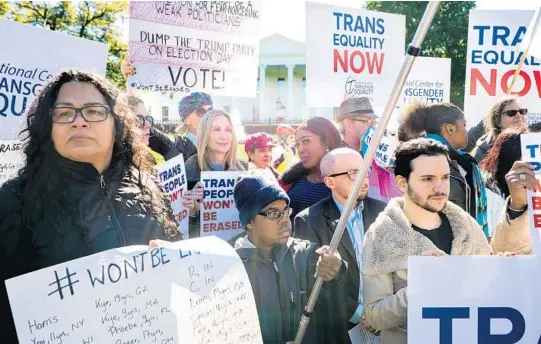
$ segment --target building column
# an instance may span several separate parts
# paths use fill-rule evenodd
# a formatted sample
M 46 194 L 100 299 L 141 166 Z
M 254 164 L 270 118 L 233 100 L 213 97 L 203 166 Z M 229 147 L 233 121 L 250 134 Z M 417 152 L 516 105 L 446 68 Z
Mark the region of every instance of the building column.
M 288 116 L 290 119 L 293 115 L 294 93 L 293 94 L 294 84 L 294 69 L 295 65 L 287 65 L 288 73 L 287 81 L 288 83 L 288 93 L 287 110 Z
M 260 119 L 265 118 L 265 98 L 266 78 L 266 65 L 260 65 L 259 70 L 259 93 L 260 91 L 259 100 L 259 117 Z

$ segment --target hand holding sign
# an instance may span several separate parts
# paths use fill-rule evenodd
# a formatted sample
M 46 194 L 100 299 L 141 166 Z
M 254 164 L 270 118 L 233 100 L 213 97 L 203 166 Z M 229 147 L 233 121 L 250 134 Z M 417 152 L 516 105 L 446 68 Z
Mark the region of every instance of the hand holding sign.
M 536 181 L 532 165 L 523 161 L 516 161 L 513 165 L 511 169 L 506 175 L 506 180 L 509 190 L 511 198 L 510 207 L 517 210 L 522 210 L 528 205 L 527 194 L 527 190 L 536 191 Z
M 128 77 L 136 74 L 136 70 L 128 56 L 127 56 L 122 60 L 121 65 L 121 73 L 124 79 L 128 81 Z
M 193 216 L 199 212 L 200 208 L 200 203 L 203 198 L 203 186 L 199 181 L 193 189 L 187 192 L 182 198 L 182 203 L 185 208 L 189 210 L 190 216 Z

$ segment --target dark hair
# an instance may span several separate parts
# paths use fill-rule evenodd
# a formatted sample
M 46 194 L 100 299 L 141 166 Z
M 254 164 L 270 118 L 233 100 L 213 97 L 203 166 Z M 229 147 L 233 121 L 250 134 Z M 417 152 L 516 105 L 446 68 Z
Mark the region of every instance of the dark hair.
M 313 117 L 304 124 L 304 123 L 298 126 L 297 131 L 301 130 L 305 130 L 310 132 L 320 137 L 321 141 L 326 145 L 329 151 L 339 147 L 342 145 L 342 142 L 340 134 L 338 130 L 332 122 L 325 118 L 321 117 Z
M 487 116 L 485 126 L 485 131 L 492 134 L 493 141 L 502 131 L 501 122 L 502 112 L 506 106 L 519 101 L 519 97 L 515 96 L 504 96 L 494 103 L 491 107 Z
M 407 105 L 404 109 L 399 122 L 399 127 L 397 131 L 399 141 L 403 142 L 429 134 L 435 134 L 440 135 L 443 129 L 446 124 L 454 124 L 459 120 L 464 118 L 464 114 L 460 108 L 453 104 L 449 103 L 429 103 L 417 100 Z
M 449 161 L 449 153 L 447 147 L 439 142 L 431 139 L 421 138 L 410 140 L 402 143 L 398 146 L 395 152 L 394 173 L 397 176 L 402 176 L 408 180 L 412 171 L 411 164 L 412 160 L 413 160 L 420 156 L 435 156 L 444 155 Z
M 112 162 L 124 161 L 125 170 L 137 170 L 136 182 L 142 192 L 142 200 L 151 211 L 153 215 L 162 225 L 166 233 L 172 236 L 178 235 L 178 225 L 174 220 L 169 201 L 165 194 L 158 187 L 154 192 L 142 183 L 144 178 L 153 178 L 153 167 L 146 147 L 137 133 L 135 116 L 131 115 L 125 95 L 120 93 L 119 89 L 109 81 L 99 76 L 76 70 L 68 70 L 59 73 L 47 83 L 39 95 L 34 101 L 27 117 L 27 128 L 21 133 L 26 133 L 24 152 L 26 156 L 26 163 L 19 173 L 19 177 L 22 182 L 22 193 L 25 204 L 23 218 L 26 227 L 30 228 L 47 213 L 53 213 L 60 217 L 62 213 L 68 210 L 80 215 L 78 205 L 65 202 L 70 191 L 67 187 L 60 174 L 52 168 L 42 168 L 46 166 L 56 166 L 58 155 L 54 147 L 51 136 L 52 126 L 51 110 L 54 106 L 61 87 L 67 83 L 74 82 L 88 83 L 96 87 L 105 99 L 114 120 L 115 133 Z M 83 227 L 83 233 L 86 233 L 86 225 L 80 221 L 79 225 Z
M 484 171 L 485 181 L 488 188 L 494 191 L 497 189 L 506 197 L 510 194 L 506 183 L 505 176 L 511 169 L 514 162 L 521 159 L 521 146 L 520 135 L 529 131 L 524 128 L 508 128 L 499 134 L 493 145 L 479 166 Z

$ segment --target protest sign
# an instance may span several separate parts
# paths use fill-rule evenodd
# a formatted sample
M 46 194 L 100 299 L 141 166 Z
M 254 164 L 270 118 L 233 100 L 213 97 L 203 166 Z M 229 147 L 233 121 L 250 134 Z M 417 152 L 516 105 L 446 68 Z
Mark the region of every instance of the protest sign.
M 527 162 L 533 165 L 536 181 L 536 187 L 537 191 L 527 191 L 528 205 L 528 209 L 530 220 L 530 226 L 532 249 L 534 254 L 541 255 L 541 144 L 541 133 L 533 133 L 529 134 L 521 134 L 521 148 L 522 160 Z
M 405 39 L 405 16 L 323 4 L 306 2 L 306 81 L 307 105 L 311 107 L 337 107 L 345 98 L 366 96 L 373 98 L 376 105 L 385 106 L 404 59 Z
M 408 343 L 460 344 L 464 343 L 475 344 L 510 343 L 524 344 L 539 343 L 541 332 L 541 314 L 539 310 L 541 305 L 537 296 L 540 285 L 540 276 L 532 271 L 538 271 L 537 258 L 532 256 L 510 257 L 479 256 L 453 256 L 451 257 L 410 257 L 408 271 L 408 312 L 407 317 Z
M 391 168 L 394 164 L 394 153 L 398 145 L 398 140 L 388 135 L 384 135 L 381 140 L 378 146 L 374 160 L 377 164 L 379 166 L 385 169 Z M 362 140 L 362 155 L 365 156 L 371 143 L 372 138 L 375 132 L 375 127 L 370 127 L 366 132 Z
M 258 68 L 259 48 L 260 2 L 254 1 L 220 2 L 216 1 L 202 2 L 173 1 L 169 2 L 157 1 L 141 2 L 131 1 L 130 6 L 130 20 L 129 41 L 130 57 L 137 71 L 136 75 L 130 77 L 128 83 L 129 89 L 188 93 L 194 91 L 204 91 L 213 94 L 240 97 L 255 97 Z
M 474 126 L 487 115 L 490 108 L 497 100 L 506 95 L 522 55 L 519 48 L 524 37 L 529 22 L 534 12 L 527 10 L 471 10 L 469 18 L 468 49 L 466 64 L 465 111 L 468 127 Z M 528 119 L 530 123 L 541 121 L 541 61 L 529 55 L 526 59 L 513 90 L 515 94 L 520 95 L 522 107 L 529 109 Z
M 201 172 L 201 180 L 203 184 L 204 195 L 200 208 L 201 237 L 214 235 L 224 240 L 228 240 L 233 238 L 244 230 L 241 225 L 239 219 L 239 213 L 235 204 L 233 191 L 238 178 L 246 174 L 246 172 L 210 172 Z
M 184 160 L 183 155 L 181 154 L 163 164 L 157 166 L 159 179 L 160 183 L 165 191 L 169 196 L 172 208 L 175 216 L 180 224 L 181 232 L 184 239 L 189 239 L 189 221 L 188 212 L 182 205 L 182 197 L 187 189 L 187 185 Z
M 5 281 L 20 343 L 175 343 L 191 344 L 202 343 L 262 343 L 257 311 L 251 286 L 243 264 L 231 246 L 217 238 L 199 238 L 167 244 L 167 248 L 157 248 L 149 249 L 145 246 L 134 246 L 111 250 L 54 266 Z
M 0 186 L 8 180 L 14 178 L 17 174 L 20 169 L 24 166 L 25 161 L 25 157 L 23 151 L 23 146 L 21 141 L 11 140 L 0 140 Z
M 416 57 L 404 86 L 402 91 L 402 95 L 397 102 L 397 107 L 410 103 L 415 100 L 421 100 L 432 103 L 450 102 L 451 72 L 451 58 Z
M 0 57 L 0 140 L 7 140 L 16 139 L 26 123 L 26 114 L 32 103 L 34 98 L 55 73 L 68 68 L 76 68 L 105 75 L 108 45 L 29 25 L 0 19 L 0 47 L 4 47 Z M 31 44 L 21 44 L 28 41 L 31 36 Z

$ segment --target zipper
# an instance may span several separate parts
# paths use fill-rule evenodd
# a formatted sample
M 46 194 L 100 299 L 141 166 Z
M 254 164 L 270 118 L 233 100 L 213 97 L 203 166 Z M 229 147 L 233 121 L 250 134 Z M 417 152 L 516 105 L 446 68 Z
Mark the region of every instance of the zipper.
M 283 307 L 282 296 L 282 289 L 280 275 L 276 262 L 274 259 L 273 263 L 276 273 L 276 280 L 278 287 L 279 307 L 279 318 L 281 323 L 282 331 L 282 337 L 285 341 L 286 337 L 286 327 L 287 321 L 285 325 L 282 316 Z
M 118 213 L 116 205 L 113 199 L 110 200 L 112 205 L 110 215 L 114 226 L 117 230 L 119 241 L 120 246 L 127 245 L 128 239 L 127 233 L 120 217 Z M 100 186 L 104 191 L 107 197 L 109 196 L 106 189 L 106 184 L 103 175 L 100 175 Z

